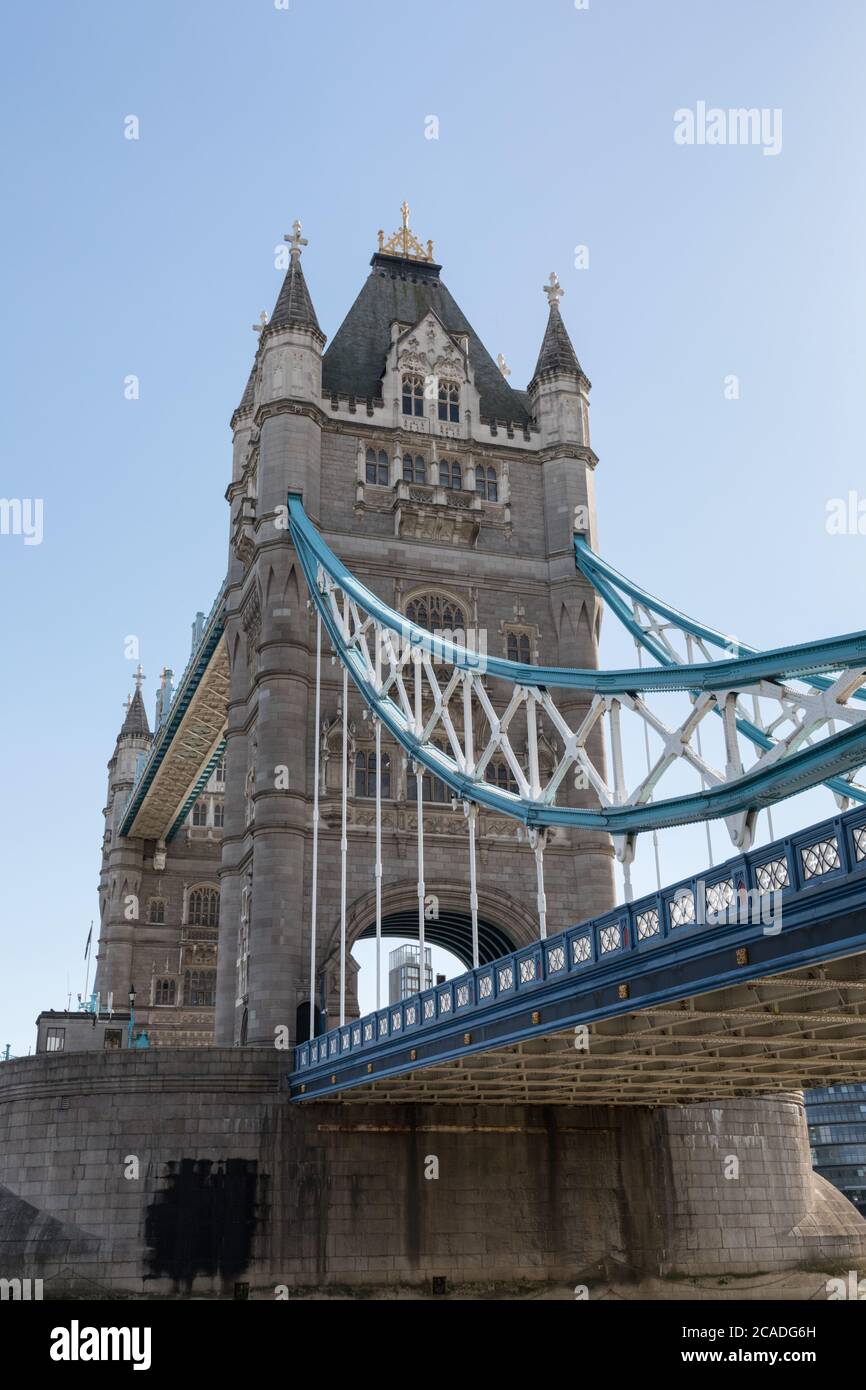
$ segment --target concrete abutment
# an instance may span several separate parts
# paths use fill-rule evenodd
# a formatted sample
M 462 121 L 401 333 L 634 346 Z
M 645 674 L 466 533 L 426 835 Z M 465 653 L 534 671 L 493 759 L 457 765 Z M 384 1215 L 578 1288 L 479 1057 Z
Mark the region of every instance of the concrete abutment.
M 866 1260 L 866 1223 L 848 1201 L 812 1173 L 801 1099 L 795 1094 L 655 1110 L 625 1107 L 411 1106 L 325 1102 L 292 1107 L 280 1086 L 290 1055 L 255 1049 L 160 1050 L 25 1058 L 0 1068 L 0 1278 L 43 1278 L 47 1296 L 230 1294 L 238 1281 L 257 1289 L 422 1284 L 443 1275 L 450 1284 L 585 1279 L 597 1275 L 745 1274 L 799 1268 L 856 1268 Z

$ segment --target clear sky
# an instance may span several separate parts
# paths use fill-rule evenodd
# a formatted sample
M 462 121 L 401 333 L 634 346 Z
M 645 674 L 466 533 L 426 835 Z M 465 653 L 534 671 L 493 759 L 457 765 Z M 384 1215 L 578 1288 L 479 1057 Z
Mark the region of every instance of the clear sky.
M 5 395 L 0 496 L 43 501 L 42 544 L 0 534 L 3 607 L 0 1042 L 26 1053 L 40 1007 L 60 1007 L 83 986 L 83 944 L 96 903 L 106 770 L 132 677 L 123 639 L 139 637 L 150 716 L 160 667 L 184 668 L 194 611 L 209 608 L 225 568 L 231 413 L 241 394 L 255 347 L 250 325 L 279 292 L 273 250 L 298 216 L 309 239 L 303 265 L 322 327 L 332 337 L 364 279 L 378 228 L 395 229 L 404 197 L 419 235 L 433 238 L 445 281 L 492 352 L 505 352 L 517 386 L 530 378 L 546 318 L 541 285 L 555 268 L 566 291 L 562 312 L 591 381 L 602 551 L 614 564 L 678 606 L 755 645 L 776 645 L 863 627 L 864 536 L 827 534 L 827 502 L 865 489 L 864 73 L 866 8 L 850 0 L 593 0 L 582 10 L 570 0 L 406 0 L 289 0 L 148 0 L 148 4 L 44 0 L 6 12 L 0 90 L 5 202 L 0 270 L 6 318 L 0 373 Z M 676 144 L 674 112 L 706 105 L 782 111 L 780 152 L 742 145 Z M 662 847 L 664 879 L 700 867 L 706 848 L 688 832 Z M 776 833 L 833 811 L 828 793 L 779 808 Z M 631 661 L 609 621 L 603 638 L 606 665 Z M 654 887 L 647 851 L 641 852 L 637 886 Z M 139 376 L 140 399 L 124 399 L 127 375 Z M 139 140 L 123 138 L 128 115 L 139 119 Z M 740 399 L 726 399 L 725 380 L 737 376 Z M 574 266 L 578 245 L 589 248 L 589 268 Z

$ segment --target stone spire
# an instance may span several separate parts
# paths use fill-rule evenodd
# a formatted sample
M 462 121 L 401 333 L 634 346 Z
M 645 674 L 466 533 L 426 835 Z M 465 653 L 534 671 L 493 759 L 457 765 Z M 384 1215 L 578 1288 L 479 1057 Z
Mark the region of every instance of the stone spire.
M 550 281 L 543 288 L 549 302 L 549 317 L 541 348 L 529 390 L 542 374 L 572 375 L 580 378 L 584 375 L 560 313 L 559 303 L 564 294 L 555 272 L 551 272 Z
M 151 737 L 151 733 L 141 689 L 142 682 L 146 679 L 140 664 L 135 673 L 136 689 L 134 695 L 125 704 L 126 713 L 119 737 L 122 738 L 127 735 Z
M 301 225 L 297 219 L 293 225 L 293 235 L 284 237 L 290 248 L 290 263 L 272 315 L 267 325 L 268 332 L 288 328 L 299 328 L 311 331 L 324 343 L 325 337 L 321 330 L 303 273 L 300 259 L 303 246 L 307 245 L 307 240 L 300 235 Z

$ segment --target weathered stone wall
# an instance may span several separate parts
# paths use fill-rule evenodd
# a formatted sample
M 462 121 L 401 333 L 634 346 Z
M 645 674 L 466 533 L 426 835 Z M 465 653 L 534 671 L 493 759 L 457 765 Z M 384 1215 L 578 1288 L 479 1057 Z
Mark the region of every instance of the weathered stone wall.
M 438 1274 L 453 1282 L 591 1278 L 594 1272 L 652 1273 L 753 1272 L 809 1265 L 854 1267 L 866 1258 L 866 1223 L 848 1202 L 811 1173 L 802 1104 L 795 1096 L 655 1111 L 620 1108 L 464 1107 L 315 1104 L 290 1107 L 278 1084 L 288 1057 L 253 1049 L 165 1050 L 148 1053 L 81 1054 L 24 1059 L 0 1066 L 0 1277 L 42 1277 L 49 1292 L 218 1293 L 246 1281 L 254 1288 L 421 1283 Z M 724 1176 L 730 1155 L 739 1159 L 739 1177 Z M 438 1160 L 438 1180 L 424 1177 L 432 1157 Z

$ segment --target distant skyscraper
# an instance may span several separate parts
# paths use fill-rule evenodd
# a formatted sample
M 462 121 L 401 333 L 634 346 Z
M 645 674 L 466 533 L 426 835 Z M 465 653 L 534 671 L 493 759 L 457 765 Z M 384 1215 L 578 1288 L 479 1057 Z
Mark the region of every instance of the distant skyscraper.
M 805 1093 L 807 1120 L 814 1168 L 846 1196 L 866 1216 L 866 1084 L 844 1084 L 833 1087 L 816 1089 Z
M 389 953 L 389 1004 L 399 1002 L 419 992 L 419 946 L 407 944 Z M 432 957 L 431 948 L 425 948 L 425 979 L 424 988 L 430 988 L 433 984 Z

